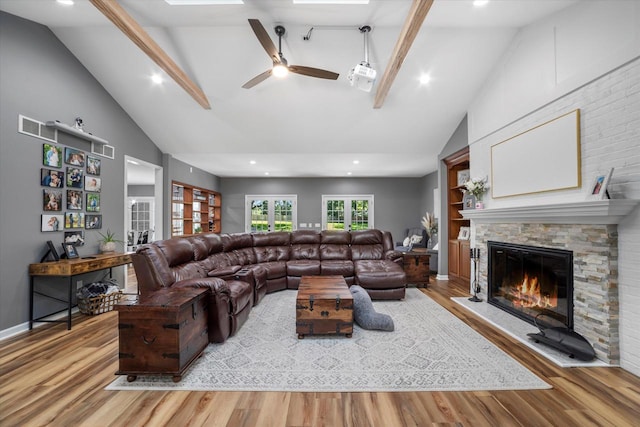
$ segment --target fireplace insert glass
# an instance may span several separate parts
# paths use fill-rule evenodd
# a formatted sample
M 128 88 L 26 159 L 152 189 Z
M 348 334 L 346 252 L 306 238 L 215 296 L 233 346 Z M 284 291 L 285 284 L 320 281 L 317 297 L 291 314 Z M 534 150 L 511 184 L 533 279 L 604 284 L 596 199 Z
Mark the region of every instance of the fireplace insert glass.
M 543 327 L 558 326 L 562 325 L 569 329 L 573 329 L 573 255 L 572 251 L 489 241 L 488 246 L 488 302 L 530 323 Z

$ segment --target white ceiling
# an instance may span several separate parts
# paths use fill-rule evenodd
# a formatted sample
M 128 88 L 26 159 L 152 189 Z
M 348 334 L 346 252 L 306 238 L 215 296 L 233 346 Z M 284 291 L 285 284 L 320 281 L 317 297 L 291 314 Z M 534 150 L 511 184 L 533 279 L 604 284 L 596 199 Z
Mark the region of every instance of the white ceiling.
M 348 71 L 364 59 L 364 42 L 358 27 L 370 24 L 369 61 L 382 77 L 411 5 L 412 0 L 371 0 L 369 5 L 293 5 L 291 0 L 245 0 L 245 5 L 223 6 L 170 6 L 163 0 L 120 0 L 122 5 L 206 94 L 212 109 L 205 110 L 165 74 L 162 86 L 152 84 L 149 77 L 160 68 L 153 62 L 87 0 L 75 0 L 75 6 L 63 6 L 52 0 L 0 0 L 1 10 L 48 26 L 162 151 L 182 161 L 221 177 L 251 177 L 268 175 L 274 177 L 342 177 L 351 171 L 353 177 L 420 177 L 437 169 L 437 156 L 465 114 L 467 108 L 519 28 L 574 4 L 578 0 L 494 0 L 482 8 L 474 8 L 471 0 L 436 0 L 415 40 L 381 109 L 372 108 L 377 84 L 369 94 L 351 87 L 347 79 Z M 272 77 L 249 90 L 240 86 L 272 65 L 249 25 L 247 18 L 259 18 L 277 47 L 277 38 L 273 30 L 276 23 L 286 27 L 282 50 L 289 63 L 320 68 L 340 73 L 337 81 L 290 75 L 282 81 Z M 432 78 L 430 85 L 421 87 L 417 79 L 425 72 Z M 86 130 L 91 131 L 90 119 L 85 118 Z M 313 28 L 309 42 L 302 38 Z M 101 135 L 117 148 L 119 143 Z

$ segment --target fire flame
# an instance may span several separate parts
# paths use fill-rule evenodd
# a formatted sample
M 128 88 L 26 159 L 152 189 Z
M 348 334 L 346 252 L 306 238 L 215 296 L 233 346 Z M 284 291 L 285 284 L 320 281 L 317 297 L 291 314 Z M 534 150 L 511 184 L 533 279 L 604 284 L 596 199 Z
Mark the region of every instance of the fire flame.
M 514 298 L 513 303 L 516 307 L 530 307 L 553 308 L 557 307 L 557 291 L 556 289 L 551 293 L 541 291 L 541 286 L 537 277 L 530 277 L 526 273 L 522 282 L 520 285 L 512 287 L 511 293 Z

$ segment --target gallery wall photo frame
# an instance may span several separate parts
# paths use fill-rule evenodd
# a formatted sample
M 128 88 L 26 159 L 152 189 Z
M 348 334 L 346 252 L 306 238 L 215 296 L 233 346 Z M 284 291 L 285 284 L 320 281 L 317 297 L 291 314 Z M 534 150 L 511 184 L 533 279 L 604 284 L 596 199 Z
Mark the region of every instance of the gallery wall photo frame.
M 84 228 L 85 220 L 85 216 L 84 212 L 66 212 L 64 216 L 64 229 Z
M 85 191 L 98 192 L 102 191 L 101 190 L 101 178 L 100 178 L 93 176 L 85 176 L 85 182 L 84 187 Z
M 51 189 L 43 189 L 43 211 L 62 211 L 62 194 L 63 190 Z
M 99 176 L 101 173 L 101 159 L 95 157 L 89 156 L 87 156 L 86 167 L 86 174 L 88 175 Z
M 101 229 L 102 227 L 102 215 L 87 214 L 85 217 L 85 229 Z
M 64 223 L 64 215 L 60 214 L 41 214 L 41 232 L 54 232 L 61 231 L 63 227 Z
M 82 151 L 74 149 L 69 147 L 65 147 L 64 154 L 65 152 L 65 164 L 82 167 L 86 166 L 85 165 L 85 158 L 86 154 Z
M 64 188 L 64 172 L 60 170 L 56 170 L 47 168 L 41 168 L 40 179 L 40 184 L 41 186 L 57 188 Z
M 600 173 L 595 176 L 589 188 L 589 192 L 587 195 L 587 200 L 602 200 L 610 198 L 608 192 L 608 188 L 614 169 L 615 168 L 611 168 L 608 172 L 604 173 Z
M 76 188 L 82 189 L 84 182 L 84 171 L 82 168 L 73 166 L 74 167 L 67 167 L 66 171 L 67 175 L 66 183 L 67 187 Z
M 71 244 L 75 246 L 83 246 L 85 242 L 84 231 L 82 230 L 76 230 L 72 231 L 64 231 L 64 244 Z
M 48 143 L 43 143 L 43 165 L 46 166 L 60 168 L 62 167 L 62 148 L 56 144 Z
M 461 170 L 457 172 L 457 185 L 459 186 L 463 186 L 470 178 L 470 170 L 468 169 L 464 169 L 466 170 Z
M 89 212 L 99 212 L 100 210 L 100 193 L 95 193 L 87 192 L 86 195 L 86 211 Z
M 499 198 L 561 190 L 580 188 L 581 182 L 580 109 L 577 109 L 538 125 L 523 132 L 491 146 L 491 198 Z

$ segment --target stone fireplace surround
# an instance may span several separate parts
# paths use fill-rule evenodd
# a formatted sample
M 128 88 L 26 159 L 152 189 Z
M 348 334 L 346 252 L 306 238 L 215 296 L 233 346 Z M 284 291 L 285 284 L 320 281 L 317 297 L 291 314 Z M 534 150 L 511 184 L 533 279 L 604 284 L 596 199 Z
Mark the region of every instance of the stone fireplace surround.
M 617 200 L 592 201 L 524 207 L 461 211 L 464 217 L 472 220 L 472 247 L 479 247 L 481 251 L 479 270 L 481 293 L 486 301 L 488 272 L 487 255 L 487 240 L 569 250 L 573 252 L 574 262 L 574 290 L 573 294 L 574 312 L 574 330 L 585 337 L 594 347 L 597 358 L 610 364 L 617 365 L 620 359 L 618 323 L 619 319 L 618 286 L 618 245 L 617 224 L 638 204 L 637 200 Z

